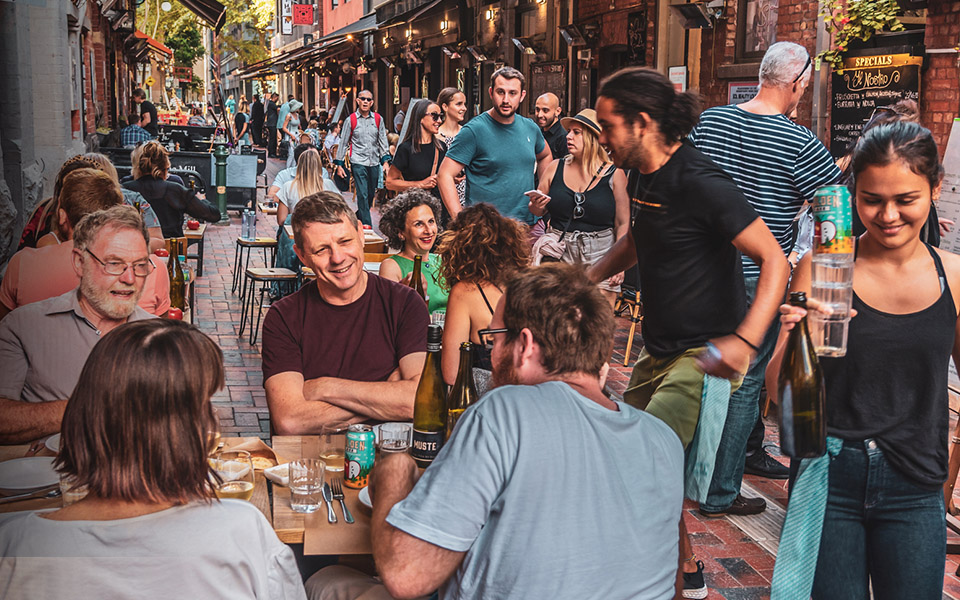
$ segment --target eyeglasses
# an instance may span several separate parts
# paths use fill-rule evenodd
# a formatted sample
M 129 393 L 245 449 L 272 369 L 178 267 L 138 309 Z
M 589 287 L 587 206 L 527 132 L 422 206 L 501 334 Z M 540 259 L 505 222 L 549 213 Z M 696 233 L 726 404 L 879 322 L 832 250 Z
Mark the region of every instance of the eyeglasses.
M 791 84 L 795 83 L 800 80 L 805 73 L 807 69 L 811 64 L 812 58 L 810 54 L 808 54 L 806 61 L 803 67 L 798 74 L 791 83 Z
M 431 117 L 433 121 L 442 123 L 445 119 L 445 114 L 438 112 L 429 112 L 425 115 Z
M 574 200 L 575 204 L 573 212 L 573 219 L 580 219 L 584 216 L 585 212 L 584 207 L 585 197 L 582 192 L 574 192 Z
M 501 333 L 513 333 L 516 331 L 508 328 L 486 328 L 478 331 L 478 335 L 482 345 L 487 350 L 492 350 L 495 340 L 494 335 Z
M 84 250 L 99 263 L 103 268 L 104 272 L 110 275 L 119 276 L 124 274 L 128 268 L 132 268 L 134 275 L 138 277 L 147 277 L 153 272 L 155 268 L 152 262 L 148 260 L 131 264 L 123 262 L 104 262 L 88 249 Z
M 898 115 L 897 111 L 892 108 L 887 106 L 881 107 L 876 107 L 872 112 L 868 121 L 873 121 L 877 117 L 883 114 L 894 116 Z
M 362 102 L 372 102 L 374 98 L 370 97 L 358 97 L 358 100 Z

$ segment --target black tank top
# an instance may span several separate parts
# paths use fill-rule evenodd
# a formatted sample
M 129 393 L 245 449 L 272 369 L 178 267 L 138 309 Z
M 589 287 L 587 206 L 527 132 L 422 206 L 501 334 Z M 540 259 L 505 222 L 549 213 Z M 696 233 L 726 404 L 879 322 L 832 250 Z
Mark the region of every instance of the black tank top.
M 859 314 L 850 321 L 847 356 L 838 358 L 820 357 L 825 379 L 828 433 L 844 440 L 875 439 L 889 461 L 902 475 L 921 487 L 931 490 L 939 489 L 947 478 L 948 458 L 948 363 L 953 347 L 957 312 L 941 261 L 935 250 L 926 244 L 933 259 L 941 284 L 941 295 L 932 305 L 918 312 L 902 315 L 885 313 L 869 307 L 854 292 L 852 304 Z
M 550 217 L 550 223 L 553 228 L 559 230 L 594 232 L 613 228 L 615 219 L 616 205 L 611 185 L 611 178 L 617 169 L 612 168 L 590 189 L 584 193 L 583 218 L 571 219 L 575 205 L 574 192 L 564 182 L 563 172 L 566 161 L 560 160 L 548 193 L 551 199 L 547 206 Z
M 479 343 L 474 343 L 473 348 L 473 367 L 492 371 L 492 352 L 483 345 L 482 341 Z M 481 295 L 483 300 L 492 316 L 494 312 L 494 309 L 489 302 L 481 286 L 478 282 L 476 286 Z

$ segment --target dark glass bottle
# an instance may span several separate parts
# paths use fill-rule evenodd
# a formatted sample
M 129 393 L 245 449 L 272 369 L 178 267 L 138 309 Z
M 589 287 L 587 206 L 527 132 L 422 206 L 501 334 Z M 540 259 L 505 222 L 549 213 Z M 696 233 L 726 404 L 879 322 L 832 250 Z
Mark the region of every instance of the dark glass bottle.
M 427 354 L 415 398 L 413 428 L 413 444 L 411 455 L 420 468 L 426 468 L 433 461 L 443 444 L 447 415 L 446 385 L 443 380 L 441 369 L 441 351 L 442 329 L 439 325 L 432 324 L 428 326 Z
M 781 449 L 785 455 L 795 458 L 809 458 L 821 456 L 826 452 L 826 432 L 825 391 L 822 371 L 810 336 L 806 316 L 789 333 L 778 380 L 780 439 Z M 790 296 L 790 305 L 806 308 L 806 295 L 802 292 L 792 292 Z
M 179 259 L 180 253 L 180 245 L 177 238 L 167 240 L 167 245 L 169 254 L 167 266 L 170 285 L 169 294 L 171 307 L 186 311 L 186 288 L 185 277 L 182 266 Z
M 449 439 L 457 422 L 465 410 L 479 399 L 473 376 L 473 344 L 469 341 L 461 344 L 458 374 L 449 395 L 448 401 L 445 440 Z
M 414 265 L 409 284 L 420 297 L 426 302 L 427 298 L 426 292 L 423 286 L 422 277 L 422 256 L 418 254 L 414 256 Z

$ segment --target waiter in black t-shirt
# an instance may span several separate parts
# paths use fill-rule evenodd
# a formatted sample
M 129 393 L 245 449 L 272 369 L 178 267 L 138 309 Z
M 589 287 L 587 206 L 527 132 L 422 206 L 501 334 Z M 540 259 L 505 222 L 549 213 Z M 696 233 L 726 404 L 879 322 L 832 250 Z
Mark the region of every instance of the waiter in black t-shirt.
M 159 134 L 158 127 L 158 117 L 157 110 L 154 104 L 146 100 L 146 96 L 145 92 L 141 87 L 134 90 L 132 97 L 134 102 L 139 105 L 140 119 L 139 125 L 156 138 Z
M 559 98 L 551 92 L 546 92 L 538 97 L 535 102 L 535 120 L 542 131 L 546 142 L 552 151 L 553 158 L 561 158 L 567 155 L 567 132 L 560 122 L 561 109 L 559 105 Z
M 717 383 L 706 379 L 705 374 L 737 380 L 745 373 L 757 348 L 777 314 L 790 270 L 779 244 L 727 173 L 683 139 L 698 121 L 700 101 L 691 93 L 677 93 L 665 75 L 651 69 L 635 67 L 616 72 L 602 83 L 596 108 L 602 130 L 600 141 L 618 167 L 634 170 L 627 187 L 631 196 L 632 228 L 614 244 L 608 254 L 587 271 L 595 283 L 638 264 L 644 307 L 643 336 L 645 345 L 635 366 L 623 400 L 652 413 L 673 428 L 686 448 L 697 432 L 705 386 Z M 681 568 L 684 597 L 706 597 L 706 585 L 681 518 Z M 740 252 L 761 266 L 755 302 L 747 311 Z M 723 423 L 710 422 L 705 425 L 723 430 Z

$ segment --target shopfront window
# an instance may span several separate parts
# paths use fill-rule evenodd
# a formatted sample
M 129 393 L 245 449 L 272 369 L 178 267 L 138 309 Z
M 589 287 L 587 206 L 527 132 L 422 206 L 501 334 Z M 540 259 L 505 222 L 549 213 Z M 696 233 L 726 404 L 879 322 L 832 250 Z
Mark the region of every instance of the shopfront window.
M 768 48 L 776 41 L 777 17 L 780 0 L 739 0 L 737 41 L 738 39 L 738 58 L 747 60 L 760 59 Z

